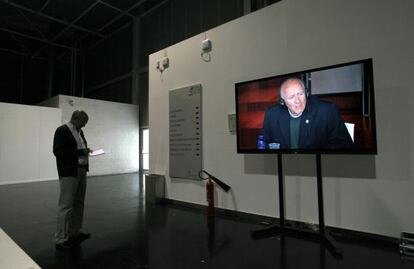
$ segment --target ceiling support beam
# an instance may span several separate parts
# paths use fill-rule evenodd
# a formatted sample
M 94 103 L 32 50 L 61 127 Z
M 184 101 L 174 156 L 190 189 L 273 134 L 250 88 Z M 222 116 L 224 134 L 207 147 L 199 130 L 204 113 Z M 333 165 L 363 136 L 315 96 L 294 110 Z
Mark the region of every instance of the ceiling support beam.
M 128 73 L 122 75 L 107 81 L 98 85 L 93 86 L 85 90 L 85 93 L 89 93 L 96 90 L 112 84 L 122 81 L 129 78 L 133 75 L 132 72 L 128 72 Z
M 26 53 L 30 53 L 31 55 L 31 51 L 23 44 L 23 42 L 16 37 L 15 34 L 11 33 L 9 33 L 13 39 L 17 42 L 22 49 L 26 51 Z
M 20 9 L 33 14 L 43 17 L 56 22 L 60 23 L 64 25 L 69 25 L 70 23 L 52 16 L 50 16 L 46 14 L 41 12 L 37 12 L 37 11 L 18 4 L 12 2 L 8 0 L 0 0 L 2 2 L 9 5 Z M 103 38 L 107 37 L 106 36 L 96 32 L 77 25 L 72 25 L 71 27 L 84 32 Z
M 0 51 L 9 53 L 16 54 L 22 56 L 30 56 L 31 54 L 23 52 L 13 50 L 5 48 L 1 48 L 0 46 Z M 37 57 L 34 59 L 45 60 L 45 58 L 41 57 Z
M 17 7 L 16 9 L 23 18 L 32 26 L 45 41 L 48 41 L 46 37 L 38 27 L 19 9 Z
M 42 39 L 38 37 L 33 36 L 26 34 L 25 34 L 5 28 L 0 28 L 0 31 L 4 31 L 9 33 L 12 34 L 17 35 L 34 40 L 45 43 L 47 43 L 54 46 L 61 47 L 67 49 L 72 49 L 74 48 L 66 45 L 65 45 L 53 42 L 49 42 Z
M 106 39 L 112 36 L 116 33 L 133 23 L 133 21 L 131 21 L 127 23 L 115 30 L 111 33 L 107 35 L 107 38 L 99 40 L 90 46 L 89 45 L 89 49 L 94 47 Z M 164 0 L 142 14 L 136 17 L 138 20 L 142 18 L 160 7 L 169 1 L 170 0 Z M 129 12 L 129 9 L 128 10 Z
M 130 11 L 144 3 L 147 0 L 139 0 L 139 1 L 131 6 L 124 12 L 120 14 L 110 21 L 103 26 L 97 31 L 100 31 L 102 30 L 120 18 L 125 14 L 123 13 L 128 13 L 128 15 Z
M 103 30 L 114 22 L 122 17 L 125 13 L 128 14 L 133 9 L 144 3 L 147 0 L 141 0 L 131 6 L 126 10 L 122 13 L 118 15 L 104 25 L 96 31 L 98 31 L 99 32 Z M 87 34 L 86 34 L 80 38 L 79 41 L 81 41 L 87 37 L 89 35 Z M 133 22 L 132 21 L 126 24 L 128 24 L 128 25 Z
M 36 13 L 37 14 L 42 12 L 50 2 L 52 0 L 46 0 L 42 6 Z
M 70 23 L 63 29 L 50 40 L 50 42 L 53 42 L 59 37 L 63 34 L 69 29 L 74 26 L 76 22 L 77 22 L 82 18 L 91 10 L 97 6 L 101 1 L 99 0 L 97 0 L 86 9 L 75 19 Z M 33 56 L 36 56 L 43 50 L 48 46 L 46 45 L 42 47 L 33 54 Z
M 133 18 L 136 16 L 134 16 L 127 11 L 122 10 L 114 6 L 103 1 L 100 1 L 102 5 L 104 5 L 112 9 L 121 13 L 123 14 L 121 15 L 130 16 L 128 17 Z

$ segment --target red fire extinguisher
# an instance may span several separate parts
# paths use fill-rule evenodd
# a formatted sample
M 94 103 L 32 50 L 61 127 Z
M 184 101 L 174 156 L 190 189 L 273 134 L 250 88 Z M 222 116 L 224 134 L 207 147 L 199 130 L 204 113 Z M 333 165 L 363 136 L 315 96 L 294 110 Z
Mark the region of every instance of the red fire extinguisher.
M 207 216 L 210 217 L 214 217 L 214 185 L 213 181 L 209 178 L 206 185 L 207 201 Z

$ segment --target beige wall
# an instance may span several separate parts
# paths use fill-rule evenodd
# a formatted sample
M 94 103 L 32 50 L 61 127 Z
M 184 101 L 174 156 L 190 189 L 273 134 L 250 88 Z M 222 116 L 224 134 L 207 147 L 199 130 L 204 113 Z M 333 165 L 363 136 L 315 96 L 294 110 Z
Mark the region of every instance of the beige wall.
M 103 149 L 105 154 L 90 158 L 90 176 L 138 172 L 139 168 L 139 127 L 138 106 L 128 104 L 76 97 L 70 96 L 60 95 L 51 99 L 50 103 L 56 106 L 56 97 L 58 106 L 62 111 L 62 117 L 61 122 L 65 123 L 69 121 L 74 110 L 83 110 L 89 115 L 89 122 L 83 129 L 90 148 L 94 150 L 97 149 Z M 47 102 L 41 103 L 45 105 Z
M 204 168 L 231 185 L 233 190 L 230 195 L 218 190 L 218 207 L 271 216 L 278 216 L 276 156 L 236 154 L 236 137 L 227 130 L 227 114 L 235 112 L 234 83 L 264 77 L 373 57 L 375 96 L 377 115 L 378 156 L 322 156 L 325 193 L 325 217 L 327 225 L 397 237 L 401 231 L 413 231 L 414 217 L 412 213 L 414 183 L 413 144 L 414 108 L 411 104 L 414 99 L 414 92 L 411 74 L 414 61 L 412 50 L 414 46 L 414 0 L 379 1 L 285 0 L 206 32 L 213 44 L 210 62 L 205 62 L 200 58 L 201 42 L 205 37 L 204 33 L 150 55 L 149 100 L 150 155 L 150 172 L 168 175 L 168 151 L 168 90 L 201 82 L 203 89 L 203 152 Z M 314 223 L 318 221 L 314 155 L 291 155 L 285 157 L 287 218 Z M 206 204 L 204 183 L 167 178 L 167 198 L 201 204 Z M 170 58 L 170 67 L 161 74 L 156 69 L 156 62 L 166 55 Z
M 47 180 L 57 179 L 57 175 L 55 159 L 52 151 L 53 137 L 56 126 L 60 125 L 62 112 L 61 114 L 61 109 L 4 103 L 0 103 L 0 184 L 5 184 Z

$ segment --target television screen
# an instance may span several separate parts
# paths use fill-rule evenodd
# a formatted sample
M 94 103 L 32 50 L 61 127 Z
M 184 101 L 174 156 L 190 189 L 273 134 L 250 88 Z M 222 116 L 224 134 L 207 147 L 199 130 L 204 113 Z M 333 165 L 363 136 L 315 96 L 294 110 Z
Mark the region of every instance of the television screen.
M 358 61 L 280 75 L 235 84 L 236 96 L 237 146 L 238 153 L 302 153 L 377 154 L 372 58 Z

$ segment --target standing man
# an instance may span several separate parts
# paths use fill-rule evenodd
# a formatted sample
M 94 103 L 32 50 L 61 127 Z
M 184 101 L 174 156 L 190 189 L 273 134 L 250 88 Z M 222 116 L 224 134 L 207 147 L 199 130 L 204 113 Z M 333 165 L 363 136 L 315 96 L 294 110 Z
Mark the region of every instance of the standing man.
M 81 129 L 88 123 L 88 115 L 83 111 L 78 110 L 73 112 L 70 122 L 58 127 L 55 132 L 53 144 L 53 152 L 56 158 L 60 189 L 60 195 L 58 204 L 57 229 L 55 236 L 56 247 L 58 250 L 69 249 L 79 244 L 86 239 L 90 238 L 90 234 L 81 232 L 86 188 L 86 174 L 88 170 L 88 155 L 91 151 L 87 146 L 87 142 Z
M 268 149 L 341 149 L 345 150 L 355 147 L 352 139 L 342 119 L 338 109 L 335 104 L 321 101 L 315 96 L 308 96 L 303 81 L 297 78 L 289 78 L 283 82 L 280 88 L 280 104 L 272 106 L 266 110 L 261 133 L 265 138 Z

